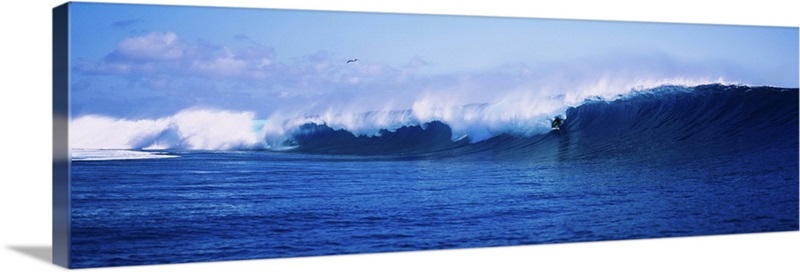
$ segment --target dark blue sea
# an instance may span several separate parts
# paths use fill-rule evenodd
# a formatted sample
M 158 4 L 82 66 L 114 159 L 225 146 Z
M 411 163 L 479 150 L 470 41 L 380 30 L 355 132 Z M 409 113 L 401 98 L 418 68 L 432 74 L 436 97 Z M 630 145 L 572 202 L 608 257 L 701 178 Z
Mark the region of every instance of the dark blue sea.
M 239 150 L 217 151 L 183 150 L 98 150 L 71 163 L 71 267 L 91 267 L 421 250 L 483 247 L 781 231 L 798 231 L 798 90 L 767 87 L 706 85 L 689 88 L 666 87 L 610 101 L 596 99 L 568 109 L 562 128 L 535 135 L 500 134 L 485 140 L 453 139 L 452 131 L 446 122 L 434 121 L 383 132 L 380 136 L 361 136 L 313 122 L 302 126 L 286 144 L 293 147 L 281 150 Z

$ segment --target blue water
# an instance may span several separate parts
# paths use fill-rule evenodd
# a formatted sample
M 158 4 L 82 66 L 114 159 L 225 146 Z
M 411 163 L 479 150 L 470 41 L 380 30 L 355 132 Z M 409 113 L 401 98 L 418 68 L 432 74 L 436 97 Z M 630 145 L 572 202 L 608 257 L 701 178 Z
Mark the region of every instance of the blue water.
M 71 168 L 71 267 L 88 267 L 438 249 L 535 244 L 798 230 L 798 90 L 713 85 L 677 90 L 668 88 L 614 101 L 590 101 L 568 110 L 563 129 L 533 136 L 505 134 L 474 143 L 466 139 L 452 139 L 447 123 L 435 122 L 403 128 L 374 137 L 358 136 L 316 124 L 308 124 L 289 141 L 297 147 L 288 151 L 126 151 L 154 155 L 133 160 L 73 160 Z

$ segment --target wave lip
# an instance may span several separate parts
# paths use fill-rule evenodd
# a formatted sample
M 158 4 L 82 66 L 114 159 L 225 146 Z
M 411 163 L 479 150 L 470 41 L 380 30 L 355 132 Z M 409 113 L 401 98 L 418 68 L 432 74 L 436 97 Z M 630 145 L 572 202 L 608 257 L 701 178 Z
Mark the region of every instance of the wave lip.
M 164 154 L 150 151 L 177 150 L 258 150 L 337 155 L 389 155 L 408 156 L 417 155 L 460 156 L 472 154 L 517 155 L 550 157 L 554 154 L 587 157 L 597 154 L 648 153 L 660 150 L 677 151 L 695 154 L 700 150 L 759 150 L 766 147 L 779 146 L 796 149 L 798 114 L 798 89 L 713 84 L 691 87 L 666 85 L 651 89 L 633 90 L 614 97 L 587 97 L 576 105 L 559 104 L 564 98 L 556 96 L 536 101 L 465 104 L 460 106 L 417 103 L 410 109 L 347 114 L 328 113 L 298 118 L 276 115 L 265 120 L 256 120 L 253 113 L 189 109 L 164 118 L 132 120 L 93 115 L 83 116 L 70 121 L 70 145 L 75 152 L 74 160 L 161 158 Z M 559 131 L 550 130 L 550 122 L 556 114 L 565 120 Z M 115 156 L 106 151 L 94 154 L 84 150 L 127 150 L 135 153 L 118 152 Z
M 288 152 L 354 155 L 421 155 L 460 156 L 472 154 L 489 154 L 493 156 L 537 156 L 563 159 L 570 158 L 617 157 L 621 156 L 686 157 L 735 152 L 770 152 L 776 150 L 798 150 L 798 89 L 711 84 L 692 87 L 668 86 L 633 92 L 610 101 L 602 98 L 588 99 L 579 105 L 567 108 L 563 114 L 568 117 L 560 130 L 541 129 L 549 124 L 547 120 L 518 122 L 529 126 L 514 125 L 491 131 L 490 137 L 476 141 L 467 135 L 455 135 L 452 126 L 445 121 L 436 120 L 419 125 L 411 124 L 394 130 L 384 129 L 373 135 L 364 135 L 341 128 L 310 122 L 299 126 L 282 145 L 294 147 Z M 479 110 L 485 106 L 474 106 Z

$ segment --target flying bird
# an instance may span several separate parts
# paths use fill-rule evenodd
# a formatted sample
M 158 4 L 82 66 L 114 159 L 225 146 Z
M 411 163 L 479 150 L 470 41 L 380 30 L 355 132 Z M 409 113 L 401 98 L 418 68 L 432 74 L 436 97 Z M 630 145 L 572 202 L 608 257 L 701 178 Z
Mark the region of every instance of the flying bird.
M 350 59 L 352 60 L 347 60 L 346 64 L 347 62 L 347 64 L 358 61 L 358 59 Z

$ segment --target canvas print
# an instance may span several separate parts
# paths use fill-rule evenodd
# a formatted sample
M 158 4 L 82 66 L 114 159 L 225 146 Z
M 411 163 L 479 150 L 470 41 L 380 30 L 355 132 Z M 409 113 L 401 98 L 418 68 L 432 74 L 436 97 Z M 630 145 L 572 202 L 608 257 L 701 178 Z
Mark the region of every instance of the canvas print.
M 54 127 L 54 176 L 54 261 L 73 268 L 524 245 L 763 232 L 798 231 L 798 28 L 404 14 L 93 3 L 73 2 L 54 8 Z

